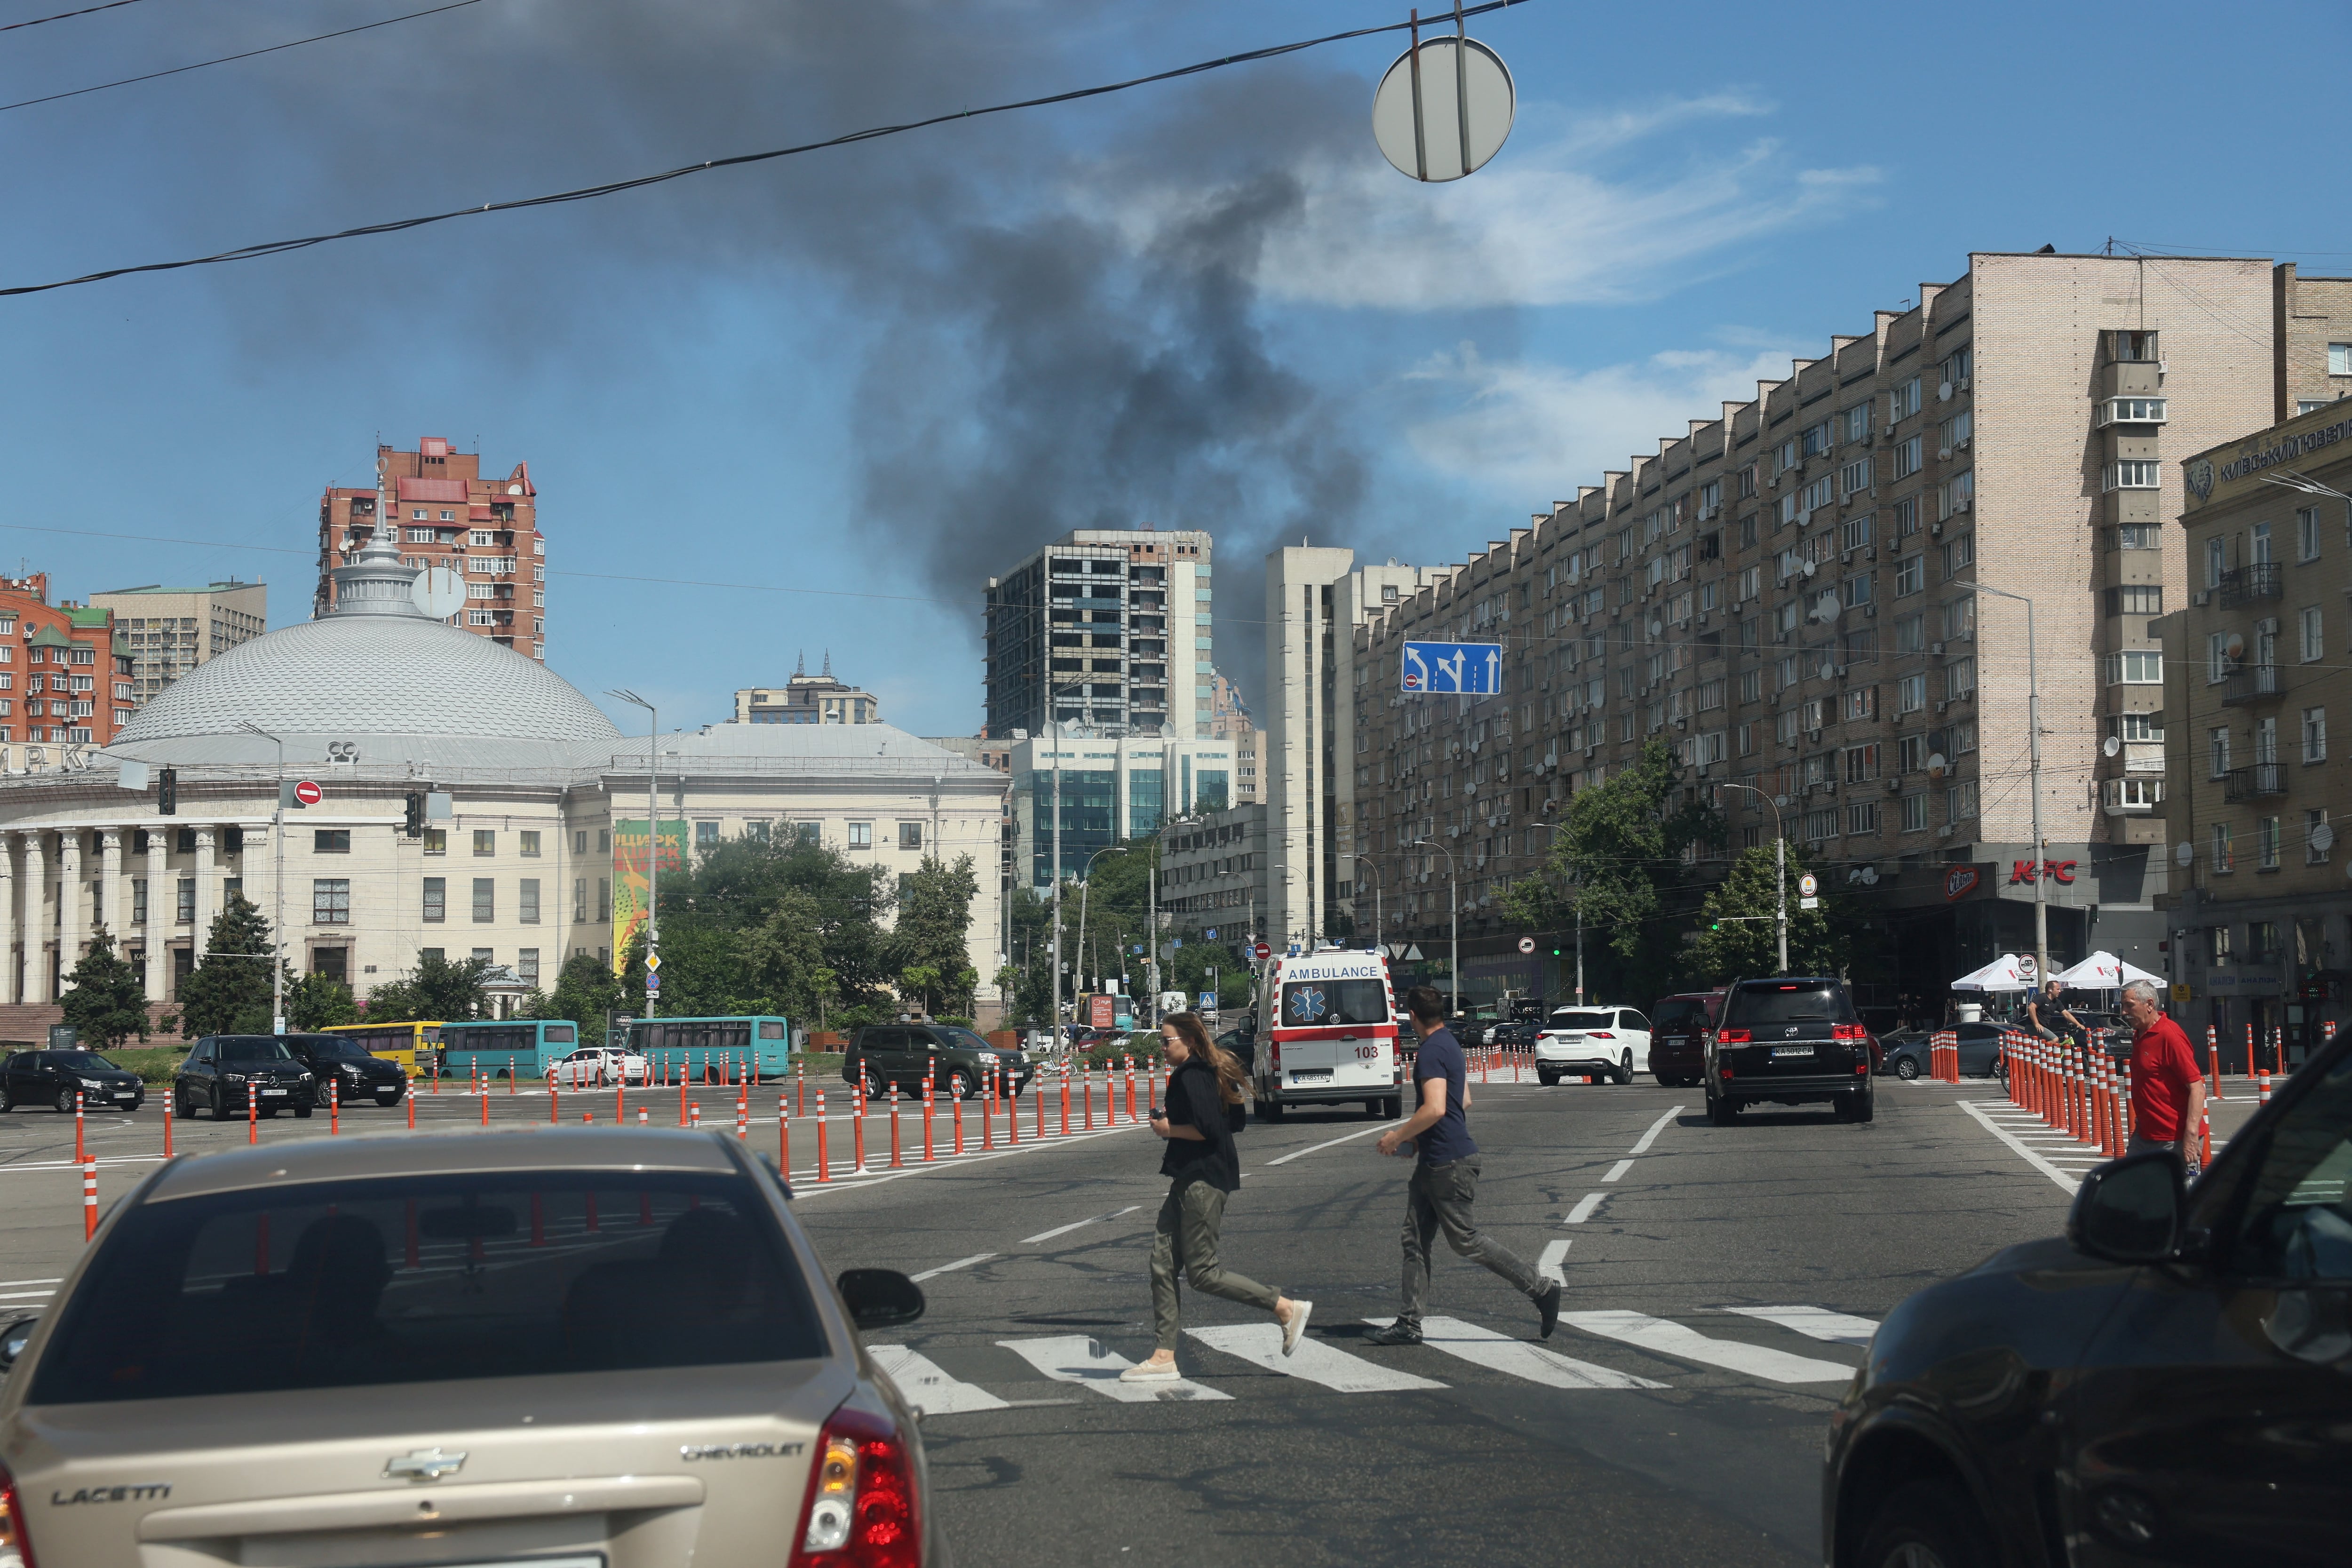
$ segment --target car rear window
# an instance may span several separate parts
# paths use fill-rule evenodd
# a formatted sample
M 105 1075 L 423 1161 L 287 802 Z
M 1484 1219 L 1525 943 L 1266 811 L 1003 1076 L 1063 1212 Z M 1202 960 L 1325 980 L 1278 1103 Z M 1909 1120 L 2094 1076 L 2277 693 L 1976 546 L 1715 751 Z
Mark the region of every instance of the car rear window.
M 1675 1032 L 1705 1026 L 1707 1021 L 1706 1003 L 1696 999 L 1672 999 L 1659 1003 L 1654 1016 L 1654 1032 Z
M 216 1044 L 219 1059 L 232 1061 L 273 1060 L 291 1060 L 291 1054 L 276 1037 L 235 1037 L 220 1038 Z
M 1842 986 L 1813 982 L 1744 982 L 1734 993 L 1729 1010 L 1741 1026 L 1759 1024 L 1822 1022 L 1847 1023 L 1856 1022 L 1850 998 Z
M 1565 1009 L 1552 1013 L 1548 1027 L 1559 1030 L 1579 1029 L 1599 1029 L 1614 1027 L 1615 1016 L 1613 1011 L 1570 1010 Z
M 1339 1025 L 1370 1025 L 1389 1022 L 1391 1014 L 1385 984 L 1377 978 L 1286 982 L 1283 986 L 1278 1027 L 1298 1027 Z
M 824 1354 L 825 1342 L 805 1282 L 757 1187 L 744 1175 L 566 1171 L 437 1175 L 321 1184 L 204 1195 L 142 1205 L 122 1217 L 73 1296 L 37 1372 L 31 1403 L 51 1405 L 804 1359 Z

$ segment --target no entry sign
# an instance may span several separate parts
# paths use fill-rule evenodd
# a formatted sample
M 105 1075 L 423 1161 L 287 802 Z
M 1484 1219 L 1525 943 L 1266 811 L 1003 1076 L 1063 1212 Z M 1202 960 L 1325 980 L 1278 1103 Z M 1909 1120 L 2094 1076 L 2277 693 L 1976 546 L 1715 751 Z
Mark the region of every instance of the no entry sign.
M 314 781 L 303 780 L 297 783 L 294 789 L 294 795 L 297 801 L 305 807 L 319 805 L 322 798 L 322 790 Z
M 1258 942 L 1253 948 L 1254 956 L 1258 960 L 1263 961 L 1270 957 L 1271 953 L 1270 944 L 1265 942 Z

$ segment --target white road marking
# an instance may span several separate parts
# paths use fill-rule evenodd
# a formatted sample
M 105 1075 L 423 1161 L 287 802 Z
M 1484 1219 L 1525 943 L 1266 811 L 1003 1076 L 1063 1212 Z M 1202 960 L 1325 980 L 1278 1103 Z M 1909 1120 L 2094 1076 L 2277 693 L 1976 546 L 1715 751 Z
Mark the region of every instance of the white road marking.
M 1601 1179 L 1605 1183 L 1614 1183 L 1620 1180 L 1632 1167 L 1634 1163 L 1631 1157 L 1618 1161 Z
M 1475 1365 L 1553 1387 L 1584 1389 L 1654 1389 L 1670 1386 L 1568 1357 L 1537 1345 L 1467 1321 L 1441 1316 L 1423 1320 L 1423 1343 Z M 1367 1323 L 1381 1324 L 1389 1320 L 1365 1319 Z
M 1678 1105 L 1657 1119 L 1633 1148 L 1632 1154 L 1637 1156 L 1647 1152 L 1663 1130 L 1683 1113 L 1686 1107 Z
M 1174 1383 L 1123 1384 L 1118 1374 L 1133 1363 L 1085 1335 L 998 1341 L 1001 1347 L 1015 1352 L 1049 1379 L 1083 1386 L 1117 1401 L 1129 1403 L 1229 1400 L 1231 1395 L 1182 1378 Z
M 1770 1321 L 1817 1340 L 1867 1348 L 1878 1325 L 1875 1321 L 1813 1306 L 1795 1305 L 1789 1306 L 1736 1307 L 1723 1309 L 1727 1312 Z
M 55 1285 L 62 1283 L 62 1277 L 45 1279 L 29 1279 L 7 1281 L 0 1281 L 0 1288 L 22 1286 Z
M 1974 1101 L 1959 1101 L 1961 1108 L 2035 1168 L 2050 1177 L 2062 1190 L 2072 1195 L 2081 1184 L 2074 1173 L 2062 1170 L 1981 1110 Z
M 1598 1336 L 1619 1340 L 1675 1359 L 1713 1365 L 1783 1383 L 1849 1382 L 1854 1373 L 1852 1367 L 1733 1341 L 1717 1340 L 1675 1322 L 1626 1310 L 1561 1313 L 1561 1321 Z
M 1225 1325 L 1186 1331 L 1202 1343 L 1269 1370 L 1314 1383 L 1341 1393 L 1351 1394 L 1438 1389 L 1447 1385 L 1352 1356 L 1317 1340 L 1302 1339 L 1290 1357 L 1281 1355 L 1282 1327 L 1270 1323 Z
M 950 1376 L 926 1357 L 904 1345 L 868 1345 L 868 1354 L 887 1372 L 907 1399 L 926 1415 L 952 1414 L 1007 1408 L 1007 1402 L 983 1389 Z
M 1562 1223 L 1572 1225 L 1585 1223 L 1601 1205 L 1608 1194 L 1601 1193 L 1592 1193 L 1585 1195 L 1564 1215 Z
M 14 1300 L 53 1297 L 57 1292 L 53 1289 L 30 1289 L 10 1291 L 0 1294 L 0 1300 Z
M 1281 1164 L 1310 1153 L 1339 1144 L 1373 1132 L 1385 1131 L 1390 1124 L 1383 1121 L 1329 1141 L 1305 1148 L 1266 1162 L 1268 1167 Z
M 1558 1239 L 1546 1243 L 1538 1258 L 1538 1272 L 1540 1277 L 1565 1283 L 1565 1279 L 1562 1266 L 1570 1244 L 1568 1239 Z
M 972 1256 L 911 1276 L 912 1280 L 919 1282 L 969 1267 L 999 1255 L 990 1252 Z
M 1137 1211 L 1142 1205 L 1132 1205 L 1127 1208 L 1102 1215 L 1092 1216 L 1023 1238 L 1022 1245 L 1032 1245 L 1052 1239 L 1068 1234 L 1089 1225 L 1118 1217 Z

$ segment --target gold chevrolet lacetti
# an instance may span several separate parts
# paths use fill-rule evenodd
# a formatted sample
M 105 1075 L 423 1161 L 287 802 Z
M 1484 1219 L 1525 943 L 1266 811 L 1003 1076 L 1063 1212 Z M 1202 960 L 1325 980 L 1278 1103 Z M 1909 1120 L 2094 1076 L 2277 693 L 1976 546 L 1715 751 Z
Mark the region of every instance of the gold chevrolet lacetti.
M 478 1134 L 307 1141 L 176 1160 L 125 1194 L 9 1366 L 0 1399 L 0 1568 L 944 1568 L 913 1413 L 863 1351 L 856 1330 L 914 1321 L 921 1292 L 899 1274 L 856 1269 L 829 1284 L 773 1171 L 725 1137 L 688 1131 L 547 1128 Z

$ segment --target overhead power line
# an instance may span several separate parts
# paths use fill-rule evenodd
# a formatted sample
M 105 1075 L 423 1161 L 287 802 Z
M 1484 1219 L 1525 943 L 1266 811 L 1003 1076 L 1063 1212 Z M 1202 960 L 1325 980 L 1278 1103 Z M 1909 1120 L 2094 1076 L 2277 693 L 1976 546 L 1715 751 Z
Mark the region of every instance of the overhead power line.
M 320 35 L 169 68 L 0 105 L 0 112 L 24 108 L 265 55 L 479 4 L 481 0 L 454 0 L 454 3 Z M 131 4 L 134 0 L 113 0 L 113 4 Z
M 0 25 L 0 31 L 16 30 L 138 3 L 140 0 L 106 0 L 106 3 L 51 16 L 9 24 Z
M 48 282 L 0 288 L 0 297 L 29 294 L 97 282 L 136 273 L 163 271 L 257 258 L 346 239 L 398 233 L 457 218 L 526 209 L 602 197 L 698 174 L 872 141 L 954 121 L 1081 100 L 1235 66 L 1263 61 L 1334 43 L 1435 25 L 1433 18 L 1345 30 L 1314 38 L 1242 52 L 1115 82 L 983 107 L 946 112 L 907 122 L 872 127 L 817 141 L 762 152 L 725 156 L 656 173 L 539 195 L 497 202 L 300 237 L 248 245 L 203 257 L 120 267 Z M 1463 9 L 1465 17 L 1497 11 L 1528 0 L 1488 0 Z M 453 9 L 479 0 L 457 0 L 435 11 Z

